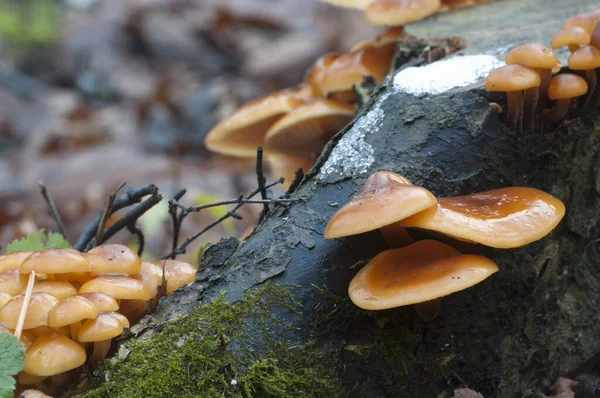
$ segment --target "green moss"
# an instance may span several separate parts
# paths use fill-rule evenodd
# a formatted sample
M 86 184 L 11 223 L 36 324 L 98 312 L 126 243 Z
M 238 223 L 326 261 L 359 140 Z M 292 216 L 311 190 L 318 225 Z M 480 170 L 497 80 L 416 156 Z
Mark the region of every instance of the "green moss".
M 335 397 L 340 395 L 340 384 L 336 370 L 336 355 L 318 352 L 313 346 L 295 347 L 288 337 L 293 330 L 291 325 L 275 319 L 274 313 L 300 309 L 285 286 L 267 284 L 260 288 L 249 291 L 243 301 L 230 304 L 222 294 L 208 304 L 199 306 L 191 314 L 164 325 L 161 330 L 140 341 L 132 342 L 127 348 L 121 347 L 119 355 L 109 361 L 105 361 L 100 370 L 108 380 L 95 388 L 89 390 L 82 396 L 91 397 L 129 397 L 133 396 L 156 397 L 174 396 L 231 397 L 297 397 Z M 261 347 L 261 351 L 256 351 L 254 347 Z

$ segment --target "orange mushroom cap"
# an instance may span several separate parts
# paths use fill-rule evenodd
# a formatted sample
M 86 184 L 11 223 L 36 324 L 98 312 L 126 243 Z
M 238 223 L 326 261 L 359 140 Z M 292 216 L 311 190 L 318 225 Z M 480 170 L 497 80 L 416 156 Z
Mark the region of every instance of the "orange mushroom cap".
M 296 89 L 287 89 L 268 94 L 247 103 L 235 111 L 233 115 L 217 124 L 206 136 L 205 145 L 211 151 L 223 154 L 241 157 L 254 157 L 256 153 L 256 148 L 262 145 L 267 130 L 282 116 L 294 108 L 307 102 L 312 98 L 312 90 L 308 87 L 304 86 Z
M 81 366 L 86 361 L 86 353 L 82 346 L 64 335 L 56 332 L 50 332 L 37 338 L 27 353 L 24 366 L 24 371 L 28 374 L 34 376 L 53 376 Z
M 60 327 L 73 324 L 85 319 L 93 319 L 97 317 L 98 311 L 92 302 L 81 296 L 71 296 L 60 301 L 50 312 L 48 316 L 48 326 L 53 327 Z
M 433 14 L 442 7 L 440 0 L 374 0 L 369 4 L 365 10 L 365 18 L 370 22 L 377 25 L 397 26 L 404 25 L 423 19 Z
M 355 113 L 354 107 L 348 104 L 328 99 L 322 99 L 296 108 L 283 117 L 270 128 L 265 138 L 264 148 L 270 153 L 304 157 L 315 160 L 332 136 L 352 120 Z
M 136 273 L 140 270 L 141 264 L 141 260 L 136 252 L 126 246 L 119 244 L 107 244 L 93 248 L 84 255 L 92 265 L 91 275 L 95 275 L 111 273 L 119 273 L 131 275 Z
M 570 18 L 564 23 L 562 28 L 565 29 L 571 27 L 580 27 L 587 31 L 587 32 L 591 32 L 594 23 L 600 16 L 600 8 L 598 9 L 576 15 Z
M 28 277 L 26 274 L 21 274 L 19 270 L 13 268 L 0 273 L 0 291 L 8 294 L 14 296 L 18 294 L 25 289 L 27 285 Z
M 32 293 L 29 305 L 27 311 L 24 323 L 24 329 L 30 329 L 47 325 L 49 311 L 60 301 L 48 293 L 40 292 L 38 293 Z M 24 294 L 19 294 L 6 303 L 0 310 L 0 322 L 3 322 L 9 329 L 15 329 L 17 324 L 24 300 Z
M 507 65 L 496 69 L 489 73 L 485 80 L 485 89 L 488 91 L 502 91 L 506 92 L 511 91 L 520 91 L 539 86 L 541 83 L 540 75 L 533 69 L 520 65 Z
M 153 263 L 162 268 L 164 262 L 164 269 L 167 286 L 167 294 L 170 294 L 180 287 L 193 282 L 197 271 L 197 267 L 185 262 L 167 259 L 168 260 L 160 260 Z
M 581 96 L 587 93 L 588 85 L 584 79 L 574 74 L 568 73 L 563 73 L 552 78 L 547 90 L 548 97 L 552 100 L 568 99 Z
M 128 276 L 104 275 L 93 279 L 87 282 L 80 288 L 79 293 L 104 292 L 118 299 L 136 299 L 149 300 L 152 296 L 149 289 L 141 282 Z
M 369 4 L 372 0 L 321 0 L 322 2 L 331 4 L 337 6 L 341 7 L 361 9 L 364 10 Z
M 80 293 L 79 296 L 83 297 L 92 303 L 98 312 L 111 312 L 119 310 L 119 305 L 115 298 L 105 293 L 101 292 L 91 292 L 89 293 Z
M 59 300 L 77 294 L 77 290 L 73 285 L 66 281 L 56 280 L 41 280 L 43 281 L 36 282 L 33 288 L 32 292 L 44 292 L 50 294 Z M 20 292 L 25 294 L 26 287 Z
M 550 69 L 554 67 L 559 60 L 557 58 L 552 50 L 538 43 L 526 43 L 528 44 L 519 45 L 508 52 L 505 59 L 507 65 L 516 64 L 532 68 L 537 68 Z
M 24 259 L 34 252 L 30 251 L 16 251 L 6 254 L 0 255 L 0 273 L 10 269 L 20 268 L 21 265 Z
M 399 223 L 405 227 L 416 227 L 440 232 L 450 236 L 483 244 L 491 247 L 502 248 L 512 248 L 519 247 L 540 239 L 552 231 L 558 224 L 564 215 L 565 208 L 562 202 L 553 196 L 537 189 L 524 187 L 510 187 L 464 196 L 448 198 L 438 198 L 437 205 L 405 219 Z
M 387 171 L 380 171 L 369 177 L 358 195 L 345 204 L 330 220 L 324 232 L 325 238 L 335 238 L 357 234 L 374 230 L 399 221 L 435 205 L 438 201 L 433 194 L 424 188 L 414 186 L 403 177 Z
M 371 310 L 379 310 L 419 303 L 439 298 L 475 285 L 499 270 L 497 265 L 488 258 L 477 255 L 463 255 L 451 247 L 441 242 L 430 240 L 424 240 L 402 248 L 387 250 L 377 255 L 364 267 L 358 272 L 349 285 L 349 294 L 352 301 L 361 308 Z
M 35 252 L 24 259 L 20 268 L 21 273 L 28 273 L 33 270 L 37 273 L 48 274 L 60 274 L 72 272 L 90 272 L 92 267 L 91 264 L 81 253 L 76 250 L 67 248 L 61 249 L 48 249 Z
M 118 319 L 109 313 L 103 313 L 98 315 L 98 317 L 94 319 L 90 319 L 86 320 L 79 330 L 77 337 L 80 342 L 97 342 L 109 340 L 122 334 L 123 330 L 123 326 L 120 319 Z
M 579 48 L 575 51 L 569 56 L 568 61 L 568 65 L 570 69 L 577 70 L 588 70 L 595 69 L 600 67 L 600 49 L 594 47 L 590 45 Z
M 577 26 L 573 26 L 560 31 L 555 34 L 552 38 L 550 44 L 553 49 L 559 48 L 563 46 L 574 45 L 588 45 L 590 42 L 590 34 L 586 30 L 582 28 Z

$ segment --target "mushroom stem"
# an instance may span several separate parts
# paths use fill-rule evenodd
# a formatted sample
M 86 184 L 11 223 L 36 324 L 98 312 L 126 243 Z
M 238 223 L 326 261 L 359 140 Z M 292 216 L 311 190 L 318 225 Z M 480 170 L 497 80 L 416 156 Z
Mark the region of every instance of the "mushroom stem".
M 110 348 L 112 340 L 108 339 L 103 341 L 94 342 L 94 346 L 92 355 L 89 359 L 89 362 L 92 367 L 96 366 L 97 364 L 105 358 Z
M 523 104 L 524 111 L 523 115 L 522 124 L 525 129 L 529 129 L 530 131 L 534 131 L 538 100 L 539 98 L 539 87 L 534 87 L 524 91 L 524 106 Z
M 538 89 L 539 96 L 538 97 L 536 114 L 537 114 L 539 118 L 538 123 L 541 126 L 543 123 L 543 118 L 540 117 L 544 109 L 546 109 L 549 100 L 547 92 L 548 87 L 552 78 L 552 69 L 537 69 L 540 75 L 540 85 Z
M 570 106 L 571 100 L 570 98 L 566 99 L 558 99 L 555 104 L 551 109 L 548 116 L 550 123 L 558 122 L 559 121 L 566 116 Z
M 586 75 L 586 80 L 588 84 L 588 91 L 583 106 L 587 108 L 589 105 L 592 98 L 594 94 L 597 83 L 596 70 L 594 69 L 590 69 L 592 70 L 587 70 L 585 71 Z
M 393 223 L 386 226 L 380 228 L 381 234 L 388 244 L 390 248 L 399 248 L 410 245 L 410 244 L 415 242 L 408 233 L 405 228 L 398 223 Z
M 523 112 L 523 100 L 522 91 L 521 90 L 517 91 L 506 91 L 507 96 L 508 106 L 507 122 L 513 131 L 517 129 L 518 122 Z
M 436 318 L 438 314 L 439 310 L 441 306 L 441 302 L 442 298 L 439 298 L 431 300 L 415 304 L 414 307 L 415 311 L 420 317 L 424 322 L 428 322 Z
M 34 286 L 35 280 L 35 271 L 31 270 L 29 274 L 29 278 L 24 298 L 20 314 L 17 323 L 14 334 L 17 339 L 20 339 L 26 317 L 28 307 L 31 299 L 32 291 Z

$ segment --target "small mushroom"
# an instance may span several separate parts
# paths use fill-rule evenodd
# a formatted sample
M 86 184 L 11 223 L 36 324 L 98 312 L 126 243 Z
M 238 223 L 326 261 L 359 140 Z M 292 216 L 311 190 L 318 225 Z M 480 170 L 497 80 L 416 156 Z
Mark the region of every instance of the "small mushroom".
M 172 294 L 177 289 L 194 281 L 197 270 L 197 267 L 185 262 L 168 259 L 166 260 L 160 260 L 155 262 L 156 266 L 162 267 L 164 262 L 164 268 L 166 283 L 167 294 Z
M 548 95 L 551 100 L 556 100 L 555 104 L 550 110 L 547 116 L 548 121 L 547 123 L 549 126 L 552 122 L 556 122 L 565 117 L 569 109 L 572 99 L 587 94 L 588 86 L 584 79 L 574 74 L 569 73 L 566 73 L 555 76 L 552 80 L 548 88 Z
M 87 282 L 80 288 L 79 293 L 104 292 L 118 299 L 136 299 L 149 300 L 152 296 L 149 289 L 144 284 L 137 280 L 127 276 L 107 275 L 102 275 Z
M 400 221 L 401 225 L 405 227 L 415 227 L 439 232 L 460 239 L 479 243 L 496 248 L 513 248 L 522 246 L 542 238 L 552 231 L 558 224 L 564 215 L 565 207 L 560 200 L 549 194 L 537 189 L 525 187 L 508 187 L 470 195 L 446 198 L 438 198 L 437 205 Z
M 50 294 L 59 300 L 77 294 L 77 289 L 70 283 L 66 281 L 56 280 L 43 280 L 36 283 L 33 288 L 32 292 L 44 292 Z M 25 288 L 20 292 L 25 294 Z
M 38 337 L 26 354 L 24 370 L 28 375 L 45 377 L 57 375 L 78 367 L 82 365 L 86 359 L 86 353 L 82 346 L 61 333 L 55 332 L 49 332 Z
M 156 296 L 159 288 L 162 283 L 162 264 L 160 266 L 153 263 L 143 261 L 140 270 L 136 275 L 132 275 L 132 277 L 142 282 L 149 290 L 152 297 Z M 147 304 L 147 300 L 121 300 L 120 312 L 126 316 L 132 324 L 134 323 L 143 312 Z
M 24 259 L 34 252 L 30 251 L 16 251 L 6 254 L 0 255 L 0 273 L 10 269 L 19 269 Z
M 597 81 L 596 72 L 597 74 L 597 68 L 600 68 L 600 49 L 589 45 L 581 48 L 573 52 L 568 59 L 568 64 L 569 68 L 576 71 L 580 70 L 585 72 L 587 87 L 587 95 L 584 104 L 586 107 L 590 102 L 596 89 Z
M 333 215 L 324 231 L 325 238 L 335 238 L 357 234 L 379 229 L 386 240 L 391 247 L 397 247 L 412 241 L 403 229 L 396 223 L 408 217 L 433 206 L 438 202 L 435 196 L 425 188 L 414 186 L 405 178 L 397 174 L 386 171 L 379 171 L 370 176 L 366 181 L 360 192 Z
M 79 330 L 77 337 L 80 342 L 93 342 L 94 344 L 93 352 L 89 360 L 91 365 L 93 366 L 103 359 L 109 351 L 112 339 L 122 334 L 123 330 L 123 326 L 120 319 L 114 317 L 108 313 L 102 313 L 104 314 L 99 314 L 97 318 L 86 320 Z
M 10 295 L 13 296 L 17 295 L 27 287 L 28 276 L 20 273 L 19 269 L 12 268 L 0 273 L 0 291 L 1 291 Z
M 70 325 L 85 319 L 93 319 L 97 317 L 98 312 L 95 306 L 87 299 L 81 296 L 71 296 L 60 301 L 50 312 L 48 316 L 48 326 L 57 328 L 60 327 Z
M 23 326 L 24 329 L 32 329 L 40 326 L 44 326 L 48 324 L 48 315 L 50 311 L 59 301 L 51 295 L 43 292 L 32 293 L 30 301 L 27 311 Z M 22 308 L 25 296 L 23 293 L 15 296 L 0 309 L 0 322 L 3 322 L 9 329 L 16 329 L 18 320 Z
M 522 91 L 532 88 L 537 87 L 541 84 L 541 76 L 533 69 L 519 65 L 507 65 L 491 71 L 485 80 L 485 89 L 488 91 L 499 91 L 506 92 L 508 103 L 507 121 L 509 125 L 513 130 L 517 130 L 517 126 L 523 115 L 523 100 Z
M 256 153 L 256 148 L 262 145 L 265 135 L 270 127 L 281 117 L 294 108 L 307 102 L 313 98 L 312 91 L 308 85 L 293 89 L 287 89 L 268 94 L 247 103 L 236 110 L 234 114 L 217 124 L 208 134 L 205 139 L 205 146 L 211 151 L 227 155 L 242 157 L 254 157 Z
M 572 26 L 556 33 L 552 38 L 550 44 L 553 49 L 556 49 L 567 45 L 571 53 L 577 50 L 582 46 L 589 45 L 591 38 L 589 32 L 582 28 L 577 26 Z
M 451 247 L 441 242 L 430 240 L 422 240 L 404 248 L 386 250 L 376 256 L 358 272 L 351 282 L 348 290 L 351 299 L 358 307 L 369 310 L 379 310 L 420 303 L 428 302 L 465 289 L 482 281 L 499 270 L 497 265 L 488 258 L 477 255 L 463 255 Z
M 98 312 L 111 312 L 119 310 L 119 305 L 115 298 L 105 293 L 101 292 L 91 292 L 89 293 L 80 293 L 79 296 L 83 297 L 92 303 Z
M 535 130 L 536 115 L 541 114 L 542 110 L 545 109 L 548 100 L 546 92 L 552 76 L 552 69 L 559 62 L 552 50 L 538 43 L 527 43 L 514 48 L 507 53 L 505 60 L 507 65 L 520 65 L 531 68 L 537 71 L 540 77 L 540 85 L 524 89 L 524 101 L 523 106 L 524 110 L 523 119 L 523 125 L 533 131 Z
M 441 8 L 441 4 L 440 0 L 373 0 L 365 10 L 365 18 L 370 22 L 377 25 L 398 26 L 421 20 L 433 14 Z
M 49 275 L 58 274 L 63 274 L 73 272 L 89 272 L 92 268 L 91 264 L 81 253 L 76 250 L 68 248 L 62 249 L 48 249 L 35 252 L 24 259 L 20 268 L 20 273 L 27 274 L 32 270 L 38 273 Z
M 126 246 L 119 244 L 107 244 L 105 245 L 97 246 L 86 253 L 85 256 L 92 265 L 91 275 L 96 276 L 100 274 L 124 274 L 131 275 L 136 273 L 140 270 L 141 264 L 141 260 L 136 252 Z
M 600 18 L 600 8 L 594 10 L 576 15 L 568 19 L 563 25 L 563 30 L 570 27 L 580 27 L 587 31 L 587 32 L 591 32 L 594 24 L 597 19 Z

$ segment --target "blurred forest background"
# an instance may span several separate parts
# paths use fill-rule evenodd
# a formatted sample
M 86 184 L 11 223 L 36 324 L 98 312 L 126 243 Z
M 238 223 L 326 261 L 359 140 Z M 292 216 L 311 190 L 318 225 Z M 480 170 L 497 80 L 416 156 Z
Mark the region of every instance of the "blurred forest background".
M 313 61 L 325 52 L 348 49 L 359 40 L 375 38 L 381 29 L 366 23 L 361 12 L 333 7 L 311 0 L 0 0 L 0 242 L 4 244 L 41 228 L 57 230 L 37 183 L 42 179 L 52 194 L 72 242 L 96 215 L 111 192 L 124 182 L 134 187 L 155 183 L 167 198 L 183 187 L 189 190 L 183 202 L 190 205 L 237 197 L 257 186 L 252 162 L 212 154 L 203 149 L 203 139 L 210 128 L 246 101 L 268 92 L 297 84 Z M 144 258 L 154 259 L 169 252 L 171 227 L 165 199 L 139 221 L 146 238 Z M 206 242 L 214 242 L 225 236 L 237 236 L 254 225 L 261 207 L 248 204 L 241 209 L 242 221 L 230 219 L 209 231 L 182 259 L 194 262 Z M 219 207 L 189 217 L 183 225 L 182 239 L 199 230 L 228 209 Z M 136 240 L 125 230 L 110 241 L 125 243 L 135 248 Z M 109 224 L 123 215 L 116 212 Z

